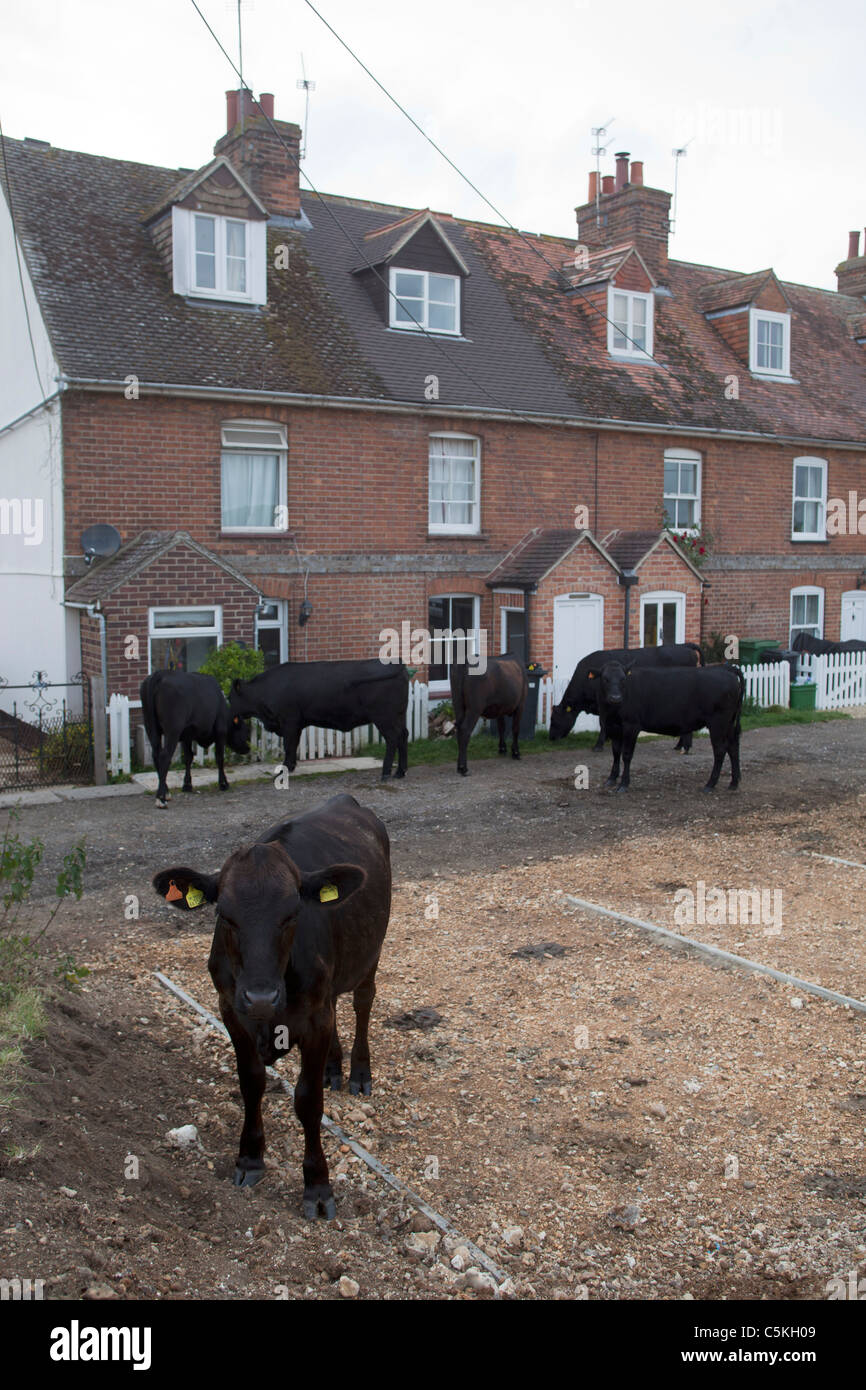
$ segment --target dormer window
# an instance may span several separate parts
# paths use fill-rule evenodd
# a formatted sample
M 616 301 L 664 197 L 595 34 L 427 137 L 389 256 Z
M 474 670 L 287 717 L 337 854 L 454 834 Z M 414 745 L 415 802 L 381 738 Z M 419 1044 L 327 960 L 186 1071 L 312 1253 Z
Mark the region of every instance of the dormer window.
M 173 274 L 175 293 L 203 299 L 258 304 L 266 303 L 266 220 L 250 220 L 199 212 L 174 205 L 172 209 Z
M 790 315 L 752 307 L 750 311 L 750 368 L 754 373 L 784 377 L 790 376 Z
M 651 294 L 624 291 L 611 287 L 608 293 L 608 351 L 617 356 L 641 360 L 651 357 L 653 352 L 653 298 Z
M 413 271 L 392 267 L 390 271 L 390 327 L 415 331 L 426 330 L 430 332 L 456 335 L 460 333 L 460 277 L 422 271 Z

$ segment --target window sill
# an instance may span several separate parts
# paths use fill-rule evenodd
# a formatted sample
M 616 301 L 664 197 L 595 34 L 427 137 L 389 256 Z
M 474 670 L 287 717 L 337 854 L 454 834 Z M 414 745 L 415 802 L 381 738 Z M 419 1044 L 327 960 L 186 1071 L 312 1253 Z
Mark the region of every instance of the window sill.
M 446 339 L 455 342 L 464 342 L 468 343 L 472 341 L 460 332 L 453 332 L 446 330 L 436 330 L 428 328 L 405 328 L 387 324 L 386 331 L 402 336 L 415 337 L 434 337 Z
M 818 544 L 829 544 L 829 537 L 825 536 L 792 536 L 790 538 L 791 542 L 797 544 L 805 543 Z
M 480 532 L 428 531 L 426 539 L 430 541 L 454 540 L 473 541 L 489 541 L 489 535 Z
M 754 380 L 765 382 L 779 382 L 785 384 L 800 384 L 799 380 L 794 378 L 788 373 L 765 372 L 749 367 L 750 374 Z
M 226 528 L 220 528 L 219 538 L 232 540 L 251 539 L 294 540 L 294 533 L 287 530 L 270 529 L 266 530 Z

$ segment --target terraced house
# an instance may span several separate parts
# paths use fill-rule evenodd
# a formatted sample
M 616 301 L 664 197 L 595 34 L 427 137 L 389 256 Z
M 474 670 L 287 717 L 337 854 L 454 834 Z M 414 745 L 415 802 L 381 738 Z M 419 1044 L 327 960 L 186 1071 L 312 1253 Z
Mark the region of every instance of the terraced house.
M 438 213 L 337 196 L 302 196 L 298 172 L 299 127 L 273 118 L 273 97 L 229 92 L 227 129 L 200 170 L 163 169 L 8 139 L 0 166 L 0 478 L 4 623 L 0 675 L 27 680 L 33 671 L 106 673 L 108 689 L 132 693 L 151 667 L 195 667 L 214 645 L 234 638 L 264 648 L 268 660 L 374 656 L 383 628 L 487 628 L 492 651 L 517 648 L 566 680 L 579 656 L 595 647 L 733 633 L 788 641 L 793 630 L 866 638 L 866 542 L 858 524 L 866 442 L 866 260 L 853 233 L 833 292 L 781 282 L 770 268 L 744 273 L 668 259 L 670 194 L 645 184 L 641 162 L 617 154 L 615 173 L 591 179 L 573 239 L 527 235 Z M 97 522 L 117 528 L 121 548 L 86 562 L 80 536 Z M 434 692 L 448 689 L 447 659 L 428 671 Z

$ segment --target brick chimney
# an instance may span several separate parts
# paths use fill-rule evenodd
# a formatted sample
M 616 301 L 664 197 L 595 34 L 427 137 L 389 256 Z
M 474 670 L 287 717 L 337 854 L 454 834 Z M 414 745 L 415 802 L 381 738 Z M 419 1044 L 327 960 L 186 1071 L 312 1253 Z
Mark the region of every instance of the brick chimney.
M 859 246 L 860 236 L 859 231 L 849 232 L 848 257 L 836 267 L 837 285 L 838 292 L 845 295 L 857 297 L 866 297 L 866 255 L 859 255 Z
M 616 155 L 616 174 L 602 176 L 598 210 L 600 226 L 596 219 L 595 180 L 591 175 L 589 196 L 586 203 L 576 208 L 579 242 L 595 250 L 630 242 L 635 244 L 653 276 L 663 284 L 667 273 L 670 193 L 643 185 L 643 161 L 632 161 L 629 168 L 629 153 L 623 152 Z
M 296 217 L 300 211 L 299 169 L 300 127 L 296 124 L 277 120 L 273 118 L 274 99 L 271 93 L 262 93 L 257 103 L 250 88 L 227 92 L 227 131 L 215 144 L 214 153 L 225 157 L 241 174 L 272 216 Z

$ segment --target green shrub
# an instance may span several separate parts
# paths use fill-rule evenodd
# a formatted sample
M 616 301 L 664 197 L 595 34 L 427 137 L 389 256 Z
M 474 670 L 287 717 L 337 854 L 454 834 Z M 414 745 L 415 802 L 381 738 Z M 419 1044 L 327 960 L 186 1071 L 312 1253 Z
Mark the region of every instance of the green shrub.
M 224 694 L 228 697 L 232 682 L 236 679 L 247 680 L 263 672 L 265 668 L 264 652 L 231 642 L 213 651 L 199 668 L 199 673 L 213 675 L 219 681 Z
M 0 846 L 0 1007 L 8 1005 L 26 988 L 38 960 L 40 942 L 57 913 L 63 900 L 72 894 L 79 900 L 83 892 L 83 878 L 86 856 L 83 840 L 71 848 L 65 856 L 55 881 L 56 902 L 43 925 L 35 932 L 19 930 L 17 926 L 18 915 L 31 890 L 36 870 L 43 856 L 44 846 L 38 838 L 25 843 L 13 828 L 20 814 L 15 810 L 10 810 Z
M 41 755 L 43 768 L 54 773 L 89 768 L 92 754 L 91 732 L 88 725 L 80 722 L 70 722 L 65 729 L 54 729 L 43 738 Z M 34 757 L 39 756 L 35 750 Z

